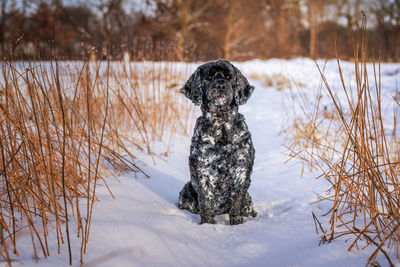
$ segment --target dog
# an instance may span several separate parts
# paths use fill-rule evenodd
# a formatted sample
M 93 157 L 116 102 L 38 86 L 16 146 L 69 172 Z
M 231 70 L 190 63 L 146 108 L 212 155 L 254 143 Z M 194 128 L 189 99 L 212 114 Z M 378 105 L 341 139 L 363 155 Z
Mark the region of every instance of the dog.
M 197 120 L 191 142 L 189 161 L 190 181 L 184 186 L 179 195 L 179 208 L 188 210 L 201 216 L 201 223 L 215 223 L 214 216 L 222 214 L 229 214 L 230 225 L 243 224 L 243 217 L 251 216 L 255 217 L 257 214 L 253 207 L 252 200 L 248 192 L 255 155 L 255 150 L 251 139 L 251 135 L 245 122 L 244 116 L 238 112 L 239 105 L 245 104 L 255 89 L 234 65 L 228 61 L 220 59 L 201 65 L 190 77 L 180 91 L 196 105 L 200 105 L 202 115 Z

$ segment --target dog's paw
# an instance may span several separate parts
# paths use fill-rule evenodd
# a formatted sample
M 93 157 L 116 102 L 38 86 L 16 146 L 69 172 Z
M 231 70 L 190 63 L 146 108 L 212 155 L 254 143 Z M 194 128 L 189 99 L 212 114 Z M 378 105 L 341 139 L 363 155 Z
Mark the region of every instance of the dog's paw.
M 254 210 L 249 214 L 253 217 L 257 217 L 258 213 Z
M 230 216 L 230 224 L 233 225 L 242 224 L 243 222 L 243 217 L 241 216 Z
M 211 224 L 215 224 L 215 221 L 213 217 L 211 216 L 201 216 L 201 220 L 200 224 L 208 223 Z

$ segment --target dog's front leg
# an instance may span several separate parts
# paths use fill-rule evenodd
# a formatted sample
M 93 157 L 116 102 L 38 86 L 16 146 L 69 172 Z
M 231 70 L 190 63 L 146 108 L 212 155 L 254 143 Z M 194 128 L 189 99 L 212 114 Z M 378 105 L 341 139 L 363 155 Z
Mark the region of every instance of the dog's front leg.
M 214 219 L 216 211 L 215 210 L 215 182 L 218 178 L 218 173 L 216 167 L 211 164 L 204 164 L 199 170 L 199 185 L 198 192 L 199 190 L 198 199 L 199 207 L 201 219 L 201 224 L 205 223 L 209 223 L 213 224 L 215 223 Z
M 200 199 L 200 196 L 199 198 L 200 212 L 201 220 L 201 224 L 206 223 L 214 224 L 215 223 L 214 216 L 215 218 L 215 213 L 213 209 L 212 210 L 211 202 L 207 197 Z
M 235 176 L 235 181 L 233 189 L 230 195 L 231 208 L 229 212 L 230 222 L 231 225 L 234 225 L 243 223 L 243 219 L 242 212 L 245 202 L 246 193 L 250 185 L 250 173 L 251 171 L 246 168 L 238 168 L 235 173 L 234 178 Z
M 205 223 L 209 223 L 213 224 L 216 222 L 214 220 L 215 212 L 213 204 L 213 199 L 215 187 L 214 180 L 217 177 L 218 173 L 215 167 L 210 164 L 206 151 L 199 149 L 193 149 L 190 158 L 189 156 L 189 161 L 191 177 L 191 183 L 193 187 L 197 194 L 197 200 L 199 211 L 201 218 L 201 224 Z M 201 147 L 202 146 L 198 146 L 194 148 Z
M 239 224 L 243 223 L 243 217 L 241 213 L 242 207 L 243 209 L 244 197 L 245 193 L 244 195 L 242 192 L 236 192 L 231 195 L 231 208 L 229 212 L 230 224 L 233 225 Z M 241 191 L 245 191 L 243 190 L 238 190 Z
M 214 224 L 215 223 L 214 219 L 215 215 L 215 212 L 213 204 L 213 185 L 211 181 L 209 181 L 213 179 L 208 176 L 210 175 L 202 175 L 199 185 L 199 193 L 198 198 L 201 220 L 201 224 L 206 223 Z

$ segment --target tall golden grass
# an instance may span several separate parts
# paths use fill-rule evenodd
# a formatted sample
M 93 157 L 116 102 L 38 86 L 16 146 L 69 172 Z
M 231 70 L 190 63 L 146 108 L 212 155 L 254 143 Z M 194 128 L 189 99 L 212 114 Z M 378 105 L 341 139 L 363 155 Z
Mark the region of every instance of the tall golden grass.
M 10 264 L 19 255 L 17 233 L 22 230 L 29 230 L 35 259 L 38 260 L 40 253 L 45 258 L 50 256 L 49 233 L 55 230 L 59 254 L 62 244 L 66 243 L 69 251 L 69 265 L 76 256 L 71 254 L 70 229 L 69 225 L 72 220 L 77 226 L 76 236 L 81 239 L 80 261 L 82 262 L 89 238 L 93 206 L 96 199 L 96 187 L 101 184 L 107 186 L 106 178 L 120 171 L 132 171 L 147 176 L 136 164 L 135 150 L 152 153 L 151 144 L 159 140 L 171 140 L 177 132 L 186 133 L 192 117 L 192 108 L 177 93 L 177 86 L 182 83 L 185 74 L 176 68 L 176 63 L 142 63 L 101 61 L 63 62 L 55 60 L 47 62 L 37 61 L 15 61 L 11 58 L 1 63 L 0 108 L 0 257 Z M 10 254 L 10 248 L 15 255 Z
M 388 115 L 384 113 L 384 99 L 380 79 L 380 63 L 374 63 L 368 68 L 366 55 L 367 49 L 365 28 L 367 23 L 364 18 L 359 35 L 354 44 L 354 64 L 356 83 L 356 88 L 351 88 L 345 83 L 339 60 L 338 69 L 341 79 L 344 99 L 340 99 L 336 96 L 336 92 L 329 85 L 322 69 L 318 66 L 332 109 L 327 109 L 321 102 L 323 92 L 319 91 L 311 109 L 303 108 L 304 114 L 301 119 L 295 119 L 292 128 L 296 132 L 292 136 L 289 148 L 291 156 L 300 158 L 310 169 L 319 170 L 321 177 L 331 184 L 326 196 L 319 196 L 321 200 L 332 204 L 329 213 L 329 227 L 325 230 L 314 215 L 316 224 L 322 232 L 321 243 L 330 242 L 336 238 L 347 236 L 350 243 L 349 250 L 371 246 L 376 247 L 368 259 L 368 265 L 375 265 L 379 254 L 383 255 L 391 266 L 393 266 L 392 256 L 400 260 L 400 201 L 399 179 L 400 169 L 400 141 L 397 131 L 398 112 L 395 110 L 392 115 L 392 122 L 388 121 Z M 373 84 L 369 83 L 369 75 L 373 75 Z M 303 94 L 299 99 L 305 99 Z

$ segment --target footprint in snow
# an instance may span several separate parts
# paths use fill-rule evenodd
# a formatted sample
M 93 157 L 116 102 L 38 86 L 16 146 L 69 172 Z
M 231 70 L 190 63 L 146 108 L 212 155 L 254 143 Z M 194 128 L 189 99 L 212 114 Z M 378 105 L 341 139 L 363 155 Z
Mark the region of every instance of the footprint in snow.
M 282 217 L 291 210 L 293 209 L 293 206 L 290 200 L 279 200 L 281 201 L 268 202 L 258 203 L 254 203 L 255 207 L 255 209 L 258 213 L 259 218 L 260 217 L 265 217 L 269 218 L 276 217 Z

